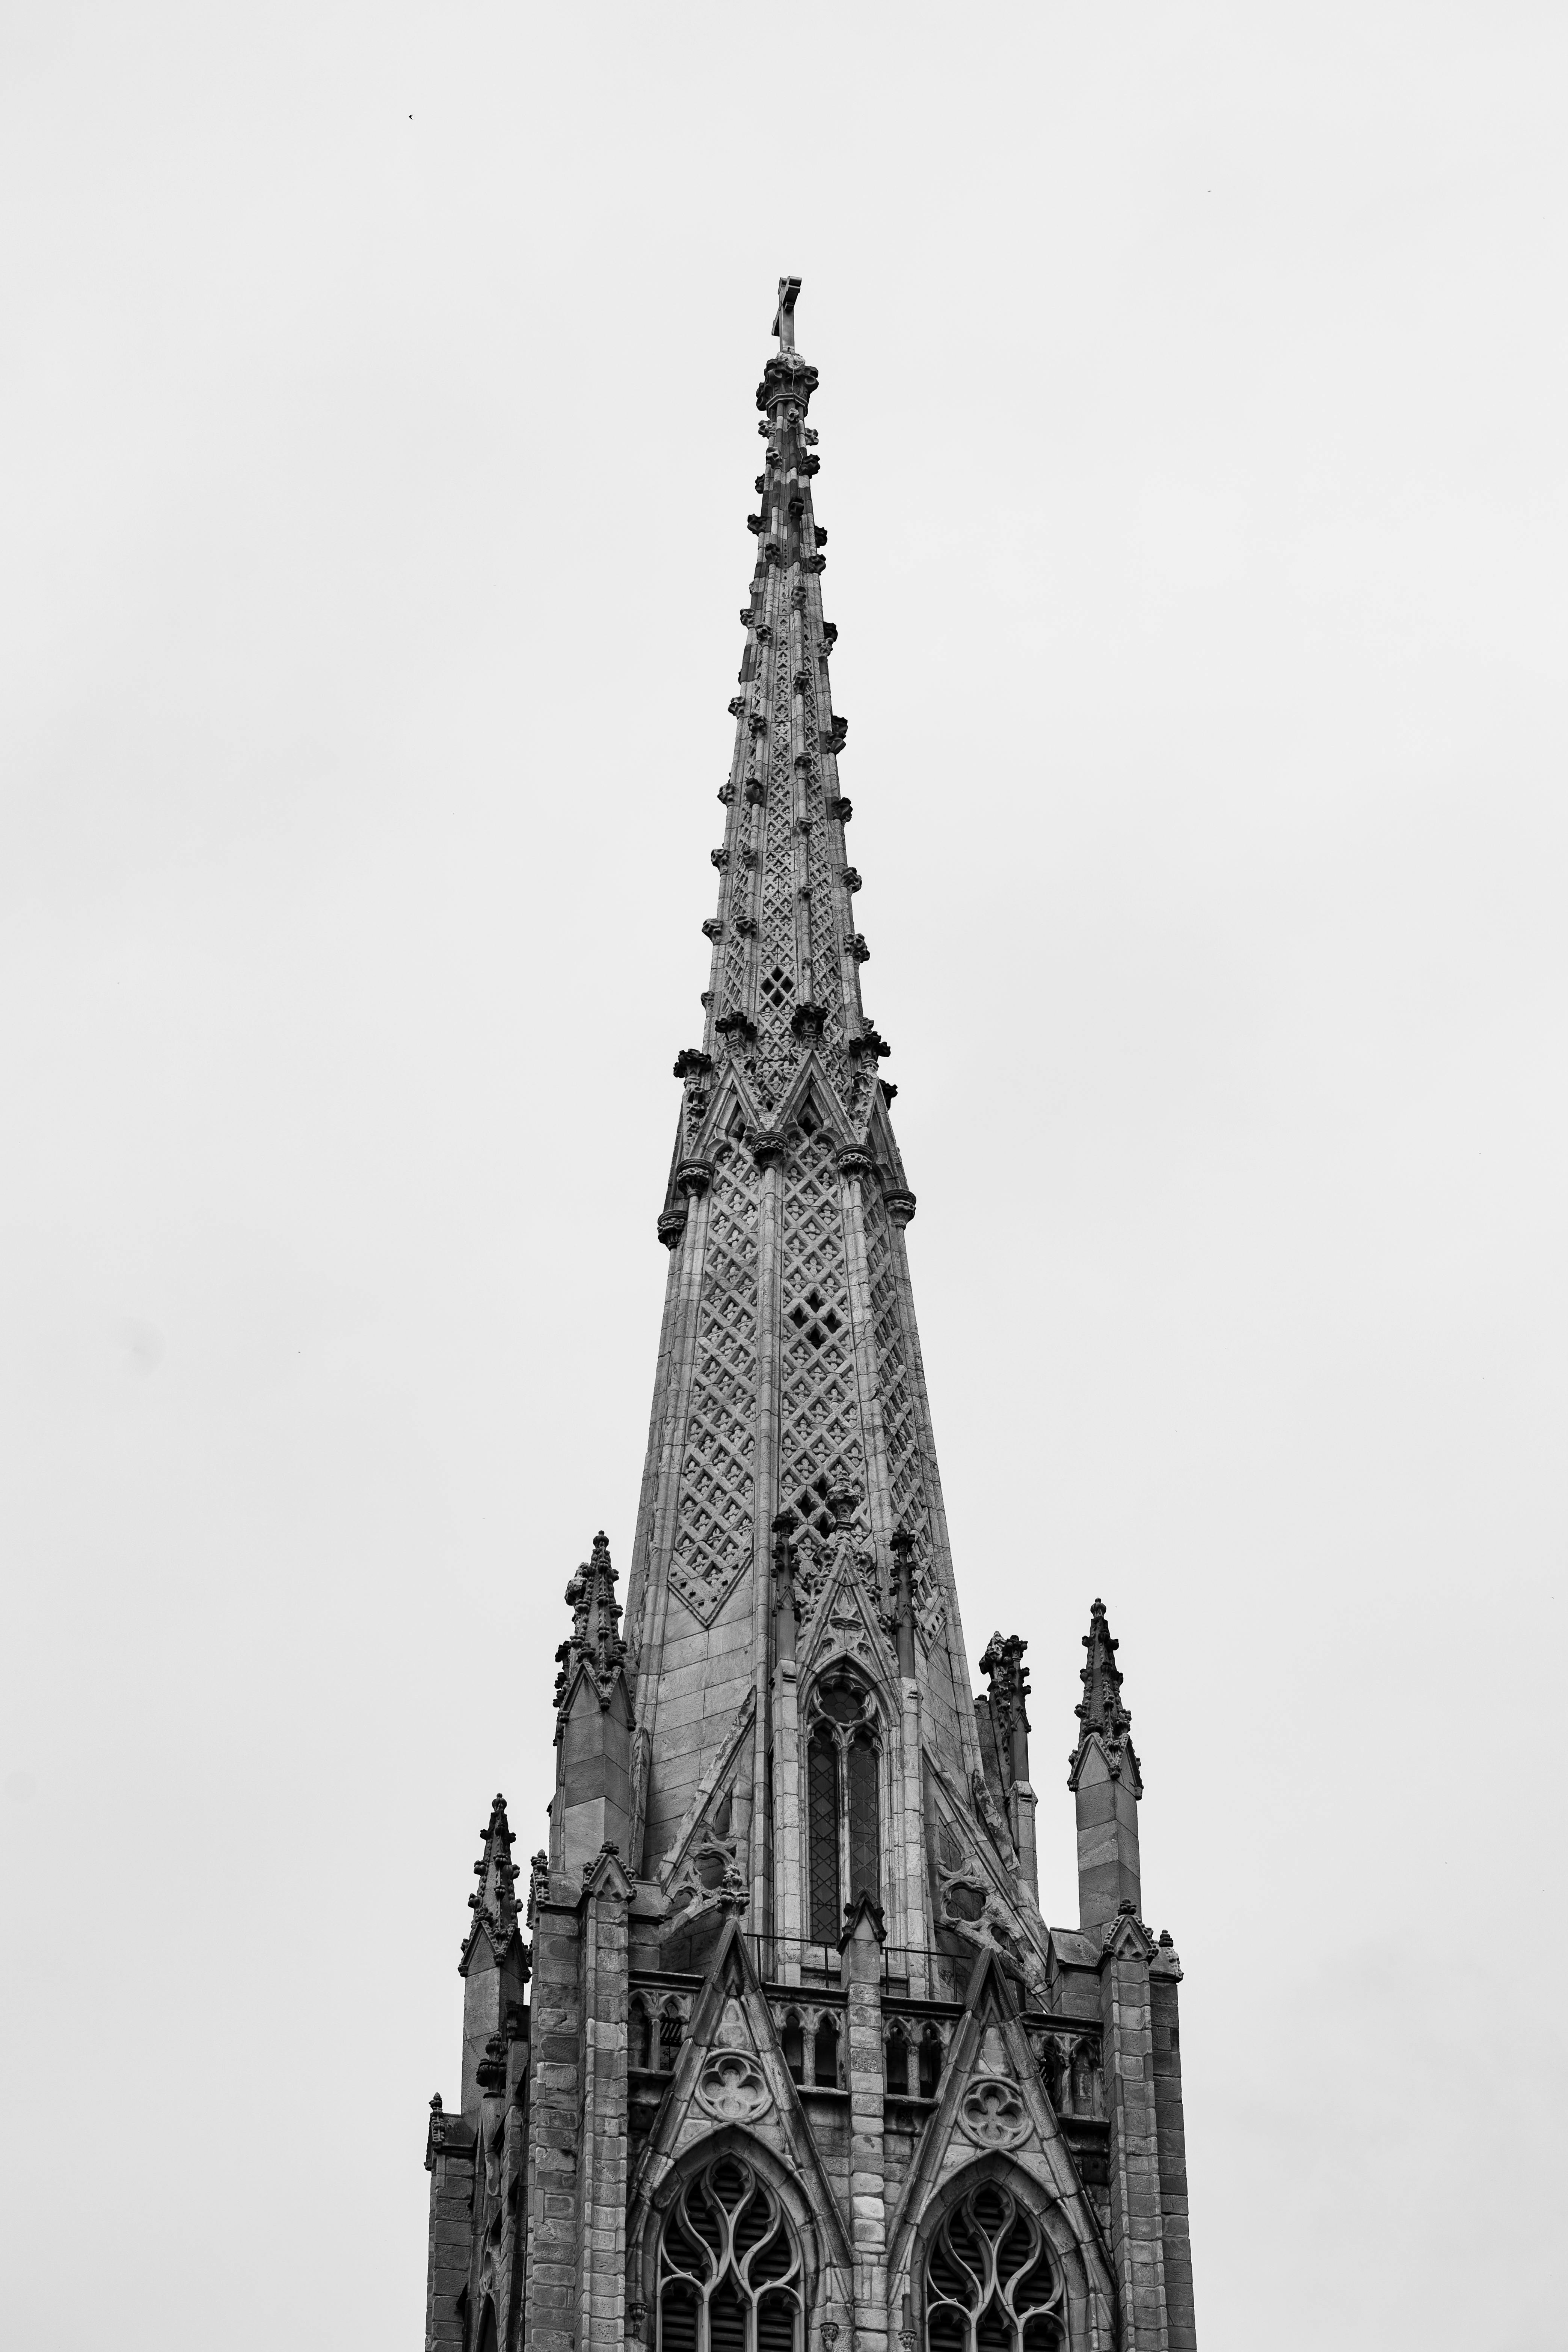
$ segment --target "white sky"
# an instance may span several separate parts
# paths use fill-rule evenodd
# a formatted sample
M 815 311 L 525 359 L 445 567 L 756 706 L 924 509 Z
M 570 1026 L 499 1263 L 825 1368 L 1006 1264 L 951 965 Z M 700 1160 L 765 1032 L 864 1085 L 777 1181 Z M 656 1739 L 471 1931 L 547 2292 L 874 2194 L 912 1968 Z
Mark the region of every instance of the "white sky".
M 1066 1761 L 1089 1600 L 1108 1600 L 1143 1760 L 1145 1899 L 1180 1947 L 1198 2311 L 1206 2352 L 1562 2346 L 1561 1720 L 1565 1408 L 1564 16 L 1551 6 L 669 7 L 8 2 L 0 17 L 4 842 L 0 854 L 1 1553 L 0 2336 L 77 2348 L 416 2347 L 424 2313 L 426 2100 L 458 2084 L 458 1948 L 489 1798 L 505 1789 L 524 1859 L 542 1832 L 562 1588 L 601 1524 L 627 1567 L 666 1261 L 653 1236 L 677 1107 L 671 1059 L 698 1032 L 758 450 L 752 399 L 780 270 L 801 273 L 800 345 L 822 372 L 820 500 L 873 1012 L 920 1210 L 910 1246 L 971 1657 L 998 1622 L 1029 1637 L 1047 1913 L 1076 1917 Z

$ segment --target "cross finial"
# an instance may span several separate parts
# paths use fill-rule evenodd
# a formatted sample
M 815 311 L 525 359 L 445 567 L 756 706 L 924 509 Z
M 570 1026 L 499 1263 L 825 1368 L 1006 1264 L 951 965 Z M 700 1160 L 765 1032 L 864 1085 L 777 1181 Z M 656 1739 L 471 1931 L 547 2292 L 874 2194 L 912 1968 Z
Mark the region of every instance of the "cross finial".
M 795 351 L 795 305 L 801 289 L 801 278 L 795 277 L 782 277 L 778 282 L 778 304 L 772 331 L 778 338 L 781 351 Z

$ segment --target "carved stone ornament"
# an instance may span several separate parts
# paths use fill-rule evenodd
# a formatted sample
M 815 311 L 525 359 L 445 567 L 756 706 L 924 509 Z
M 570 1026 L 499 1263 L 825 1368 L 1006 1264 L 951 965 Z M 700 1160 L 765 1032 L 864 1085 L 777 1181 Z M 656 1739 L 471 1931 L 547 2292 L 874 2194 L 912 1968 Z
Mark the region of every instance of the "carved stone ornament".
M 683 1207 L 667 1211 L 659 1215 L 657 1225 L 658 1238 L 664 1246 L 672 1250 L 679 1245 L 684 1233 L 688 1220 L 687 1210 Z
M 986 2149 L 1005 2149 L 1016 2147 L 1030 2134 L 1030 2121 L 1019 2086 L 1009 2078 L 983 2075 L 971 2082 L 960 2104 L 958 2118 L 961 2130 L 974 2145 Z
M 897 1227 L 906 1227 L 913 1219 L 916 1210 L 916 1196 L 912 1192 L 900 1188 L 891 1188 L 884 1194 L 884 1203 L 890 1221 Z M 883 1081 L 883 1090 L 889 1097 L 894 1090 Z
M 826 811 L 828 817 L 845 825 L 852 820 L 853 811 L 851 800 L 842 794 L 827 800 Z
M 732 782 L 728 782 L 719 789 L 717 795 L 720 802 L 728 807 L 733 801 L 735 796 L 735 787 Z
M 766 796 L 765 786 L 761 779 L 755 776 L 749 776 L 746 781 L 745 789 L 746 799 L 749 804 L 760 807 L 764 803 Z
M 700 927 L 705 936 L 711 941 L 718 941 L 723 935 L 723 923 L 719 918 L 710 918 L 705 919 Z
M 713 1176 L 713 1163 L 706 1159 L 696 1158 L 680 1161 L 675 1171 L 675 1181 L 679 1189 L 689 1196 L 700 1195 L 707 1191 Z
M 862 878 L 858 870 L 852 866 L 846 866 L 842 872 L 841 878 L 847 890 L 852 895 L 858 893 L 862 887 Z
M 730 2049 L 715 2050 L 705 2062 L 696 2087 L 696 2102 L 711 2116 L 723 2123 L 750 2123 L 761 2116 L 772 2103 L 772 2096 L 760 2065 L 749 2053 Z
M 874 1157 L 868 1148 L 858 1143 L 848 1143 L 840 1147 L 836 1156 L 840 1173 L 855 1179 L 864 1179 L 874 1175 L 876 1167 Z
M 787 1140 L 784 1131 L 776 1129 L 761 1129 L 752 1138 L 752 1151 L 758 1167 L 766 1167 L 782 1161 L 787 1155 Z

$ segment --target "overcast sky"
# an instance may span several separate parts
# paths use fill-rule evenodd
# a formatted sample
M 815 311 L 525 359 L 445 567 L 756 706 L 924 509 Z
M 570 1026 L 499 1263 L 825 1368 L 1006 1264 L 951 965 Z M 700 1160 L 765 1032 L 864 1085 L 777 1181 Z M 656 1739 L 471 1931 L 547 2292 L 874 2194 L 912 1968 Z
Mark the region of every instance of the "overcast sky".
M 753 401 L 780 271 L 800 273 L 799 344 L 821 372 L 819 499 L 873 1013 L 919 1212 L 910 1245 L 971 1662 L 996 1624 L 1029 1638 L 1045 1910 L 1077 1920 L 1066 1762 L 1089 1601 L 1107 1599 L 1144 1768 L 1144 1897 L 1180 1948 L 1196 2288 L 1205 2352 L 1551 2352 L 1563 2333 L 1562 1719 L 1566 1297 L 1564 16 L 1550 5 L 694 6 L 7 0 L 0 13 L 2 607 L 0 1916 L 0 2336 L 67 2352 L 415 2350 L 423 2333 L 426 2101 L 458 2089 L 458 1946 L 488 1801 L 504 1789 L 523 1857 L 542 1839 L 563 1586 L 601 1525 L 627 1567 L 667 1260 L 654 1235 L 678 1101 L 671 1059 L 698 1032 L 759 449 Z

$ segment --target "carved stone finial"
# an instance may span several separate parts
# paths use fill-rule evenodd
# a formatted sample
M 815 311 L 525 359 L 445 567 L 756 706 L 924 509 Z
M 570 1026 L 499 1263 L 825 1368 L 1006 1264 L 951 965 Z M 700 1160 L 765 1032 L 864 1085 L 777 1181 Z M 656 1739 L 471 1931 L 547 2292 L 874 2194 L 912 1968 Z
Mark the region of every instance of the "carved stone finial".
M 879 1946 L 884 1945 L 887 1937 L 885 1913 L 868 1890 L 862 1888 L 845 1906 L 845 1922 L 838 1939 L 838 1949 L 842 1954 L 851 1941 L 872 1939 Z
M 809 1045 L 818 1045 L 821 1041 L 826 1016 L 823 1007 L 807 1000 L 796 1005 L 791 1020 L 791 1029 L 794 1035 Z
M 514 1890 L 519 1873 L 510 1857 L 515 1838 L 508 1824 L 504 1797 L 498 1792 L 483 1832 L 480 1855 L 473 1869 L 480 1885 L 467 1900 L 473 1916 L 459 1958 L 459 1973 L 466 1975 L 472 1952 L 481 1932 L 485 1934 L 498 1960 L 516 1932 L 521 1909 Z
M 778 282 L 778 301 L 772 331 L 778 339 L 781 352 L 795 352 L 795 307 L 801 290 L 802 280 L 797 277 L 782 277 Z
M 1134 1793 L 1142 1793 L 1141 1768 L 1129 1733 L 1132 1716 L 1120 1697 L 1123 1678 L 1114 1658 L 1120 1643 L 1110 1635 L 1104 1602 L 1098 1598 L 1092 1603 L 1089 1632 L 1081 1639 L 1089 1658 L 1079 1675 L 1086 1696 L 1074 1710 L 1081 1728 L 1072 1761 L 1075 1777 L 1088 1742 L 1098 1736 L 1102 1745 L 1112 1779 L 1120 1779 L 1127 1769 Z
M 826 1499 L 837 1528 L 841 1530 L 848 1528 L 852 1524 L 855 1512 L 860 1499 L 859 1490 L 847 1480 L 840 1480 L 830 1488 Z

